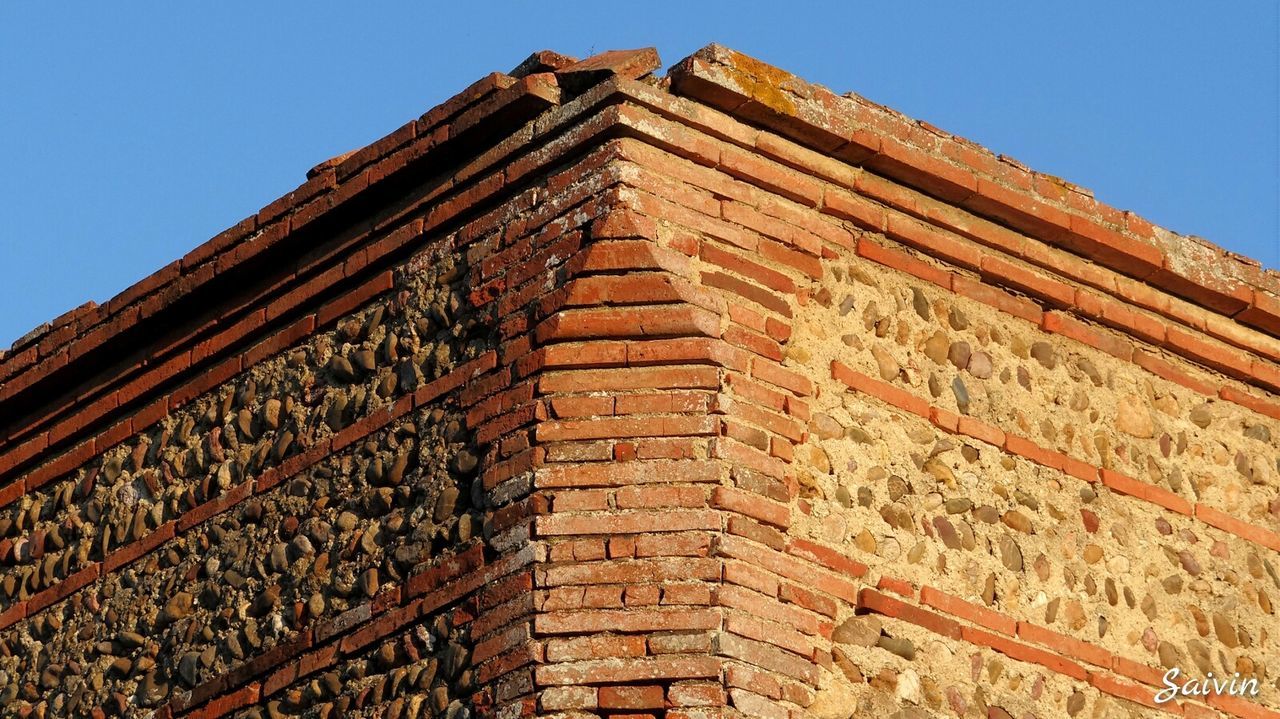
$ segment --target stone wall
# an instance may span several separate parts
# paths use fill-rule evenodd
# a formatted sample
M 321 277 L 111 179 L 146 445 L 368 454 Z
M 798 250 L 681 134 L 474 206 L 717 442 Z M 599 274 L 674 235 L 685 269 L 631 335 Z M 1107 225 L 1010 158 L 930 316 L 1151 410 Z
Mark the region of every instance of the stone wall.
M 723 48 L 710 47 L 657 78 L 652 51 L 612 52 L 579 62 L 540 52 L 510 75 L 494 75 L 377 144 L 314 169 L 309 183 L 119 300 L 57 321 L 0 361 L 0 418 L 16 413 L 0 449 L 0 696 L 6 716 L 467 717 L 957 717 L 1278 716 L 1273 596 L 1280 594 L 1280 413 L 1274 277 L 1235 259 L 1189 271 L 1185 257 L 1216 252 L 1095 202 L 1082 191 L 856 98 L 841 97 Z M 1260 696 L 1153 699 L 1166 668 L 1259 679 Z M 135 303 L 132 331 L 150 339 L 137 360 L 89 370 L 81 359 L 116 341 L 94 335 Z M 63 376 L 81 383 L 43 403 L 32 398 Z M 237 286 L 199 315 L 219 275 Z M 32 347 L 52 365 L 23 370 Z

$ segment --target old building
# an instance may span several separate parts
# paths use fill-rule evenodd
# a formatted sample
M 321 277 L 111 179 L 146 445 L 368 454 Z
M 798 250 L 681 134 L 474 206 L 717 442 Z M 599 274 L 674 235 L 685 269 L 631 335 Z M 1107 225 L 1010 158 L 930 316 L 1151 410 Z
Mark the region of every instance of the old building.
M 0 700 L 3 716 L 306 717 L 970 717 L 1279 716 L 1280 498 L 1280 278 L 1250 261 L 1095 201 L 1089 192 L 855 96 L 841 96 L 738 53 L 712 45 L 661 74 L 653 51 L 610 52 L 580 61 L 544 51 L 507 74 L 495 72 L 371 146 L 313 167 L 303 185 L 103 305 L 86 305 L 33 332 L 0 357 Z M 1170 666 L 1189 676 L 1257 678 L 1258 697 L 1219 695 L 1153 701 Z

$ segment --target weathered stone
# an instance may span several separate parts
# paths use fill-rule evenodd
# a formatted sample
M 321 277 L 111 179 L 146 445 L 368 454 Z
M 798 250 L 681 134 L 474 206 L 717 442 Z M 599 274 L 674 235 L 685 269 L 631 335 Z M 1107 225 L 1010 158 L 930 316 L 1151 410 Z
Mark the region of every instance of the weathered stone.
M 1003 533 L 999 538 L 998 543 L 1002 564 L 1011 571 L 1020 572 L 1023 568 L 1023 558 L 1021 550 L 1016 541 L 1011 537 Z
M 919 317 L 924 320 L 929 320 L 931 316 L 930 306 L 927 299 L 922 291 L 917 287 L 912 287 L 912 305 L 914 310 Z
M 164 616 L 166 620 L 170 622 L 182 619 L 190 615 L 194 602 L 193 596 L 189 592 L 181 591 L 177 593 L 166 602 L 164 609 Z
M 945 332 L 937 331 L 926 340 L 923 350 L 925 355 L 936 364 L 942 365 L 947 359 L 950 345 L 951 344 Z
M 1198 562 L 1190 552 L 1186 550 L 1179 551 L 1179 560 L 1183 569 L 1193 576 L 1198 576 L 1201 572 L 1201 568 Z
M 376 568 L 371 568 L 361 573 L 359 580 L 360 591 L 367 597 L 373 597 L 377 592 L 379 588 L 379 583 L 378 572 Z
M 973 517 L 979 521 L 989 524 L 993 524 L 999 521 L 1000 517 L 999 511 L 994 507 L 990 505 L 983 505 L 973 510 Z
M 879 375 L 882 380 L 887 381 L 891 381 L 897 378 L 900 368 L 896 360 L 885 350 L 878 344 L 872 346 L 871 352 L 877 365 Z
M 1247 426 L 1244 431 L 1244 436 L 1264 443 L 1270 444 L 1272 440 L 1272 435 L 1268 426 L 1264 424 L 1253 424 Z
M 1056 353 L 1054 347 L 1047 342 L 1041 341 L 1037 341 L 1031 345 L 1030 352 L 1030 356 L 1036 360 L 1040 365 L 1046 369 L 1052 370 L 1056 367 L 1057 361 Z
M 933 524 L 937 532 L 939 537 L 947 548 L 952 549 L 959 549 L 961 545 L 960 539 L 953 525 L 944 517 L 939 516 L 933 519 Z
M 837 626 L 832 635 L 832 640 L 838 643 L 867 647 L 874 646 L 880 637 L 882 624 L 879 618 L 873 615 L 853 616 Z
M 1212 616 L 1212 624 L 1216 635 L 1219 641 L 1229 648 L 1235 648 L 1239 646 L 1239 639 L 1235 627 L 1222 614 L 1215 612 Z
M 877 547 L 877 543 L 875 537 L 865 528 L 858 532 L 854 539 L 855 546 L 862 551 L 869 554 L 875 554 Z
M 187 652 L 180 658 L 178 666 L 178 673 L 183 682 L 189 687 L 195 687 L 200 681 L 199 652 Z
M 891 475 L 887 480 L 887 484 L 888 494 L 890 501 L 896 502 L 908 493 L 909 489 L 905 480 L 901 477 L 897 475 Z
M 1203 429 L 1208 427 L 1212 423 L 1213 419 L 1211 404 L 1206 402 L 1195 406 L 1191 410 L 1189 416 L 1190 421 L 1197 426 Z
M 271 430 L 275 430 L 279 428 L 280 424 L 281 403 L 278 399 L 272 398 L 264 402 L 262 413 L 262 420 L 263 426 Z
M 328 369 L 333 376 L 339 381 L 345 383 L 352 382 L 357 378 L 352 364 L 346 358 L 340 355 L 333 355 L 328 364 Z
M 971 354 L 966 368 L 968 372 L 978 379 L 986 379 L 992 377 L 993 365 L 990 355 L 983 351 L 978 351 Z
M 1117 429 L 1135 437 L 1144 438 L 1154 438 L 1154 424 L 1149 407 L 1146 402 L 1131 393 L 1120 398 L 1117 405 L 1116 424 Z
M 1098 531 L 1100 524 L 1099 518 L 1097 514 L 1087 509 L 1081 508 L 1080 513 L 1083 526 L 1088 533 L 1092 534 Z
M 121 646 L 127 649 L 132 649 L 140 647 L 144 645 L 146 640 L 142 635 L 131 631 L 126 631 L 117 635 L 116 640 Z
M 1001 517 L 1002 521 L 1008 526 L 1016 531 L 1026 534 L 1030 534 L 1034 532 L 1032 524 L 1030 520 L 1027 516 L 1016 510 L 1007 510 Z
M 287 545 L 281 542 L 276 542 L 272 546 L 269 556 L 269 565 L 274 572 L 282 572 L 288 569 L 289 563 L 287 552 Z
M 964 341 L 958 341 L 951 344 L 948 350 L 948 359 L 952 365 L 959 369 L 963 370 L 968 366 L 971 354 L 970 344 Z
M 952 382 L 952 388 L 959 411 L 964 414 L 968 414 L 970 402 L 969 394 L 963 381 L 957 375 Z
M 878 638 L 876 643 L 879 647 L 886 650 L 907 660 L 913 660 L 915 655 L 915 648 L 913 643 L 908 639 L 904 637 L 894 637 L 883 635 Z

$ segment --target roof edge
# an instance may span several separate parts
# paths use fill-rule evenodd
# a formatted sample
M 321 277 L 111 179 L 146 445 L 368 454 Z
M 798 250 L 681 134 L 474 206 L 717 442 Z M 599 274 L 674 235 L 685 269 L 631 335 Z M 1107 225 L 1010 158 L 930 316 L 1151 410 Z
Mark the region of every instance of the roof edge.
M 710 44 L 672 67 L 667 76 L 673 93 L 708 104 L 734 116 L 783 135 L 818 152 L 882 173 L 959 206 L 1050 242 L 1127 275 L 1143 280 L 1266 332 L 1280 333 L 1280 272 L 1263 269 L 1260 263 L 1194 236 L 1178 235 L 1135 214 L 1097 201 L 1089 190 L 1051 175 L 1034 171 L 1013 159 L 851 93 L 842 95 L 757 59 L 718 44 Z

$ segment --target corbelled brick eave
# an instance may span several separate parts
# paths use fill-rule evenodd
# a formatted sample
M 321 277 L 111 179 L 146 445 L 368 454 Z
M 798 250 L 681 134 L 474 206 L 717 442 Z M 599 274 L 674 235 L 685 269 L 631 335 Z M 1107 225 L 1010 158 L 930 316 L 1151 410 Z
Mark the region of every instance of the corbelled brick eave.
M 866 168 L 1067 249 L 1101 265 L 1148 282 L 1256 328 L 1274 333 L 1280 318 L 1277 311 L 1280 277 L 1255 262 L 1197 238 L 1177 235 L 1134 214 L 1096 201 L 1088 190 L 1055 177 L 1026 168 L 1021 163 L 850 93 L 841 95 L 723 46 L 709 45 L 673 67 L 668 76 L 671 90 L 783 135 L 817 151 Z
M 145 388 L 158 390 L 201 373 L 200 362 L 223 347 L 230 330 L 244 343 L 287 318 L 291 308 L 322 292 L 332 294 L 375 275 L 383 251 L 401 251 L 409 235 L 402 230 L 370 245 L 425 202 L 434 203 L 423 228 L 437 232 L 520 188 L 521 177 L 574 149 L 574 126 L 593 144 L 606 140 L 617 118 L 602 108 L 619 100 L 619 77 L 637 76 L 657 65 L 651 50 L 611 76 L 604 65 L 579 72 L 570 58 L 539 52 L 515 71 L 519 76 L 494 73 L 376 142 L 313 167 L 304 184 L 101 305 L 88 303 L 21 339 L 0 361 L 0 474 L 6 474 L 60 446 L 69 446 L 99 418 L 155 392 L 116 392 L 112 387 L 138 376 L 164 375 Z M 570 95 L 561 92 L 555 73 L 526 71 L 551 68 L 550 62 L 576 77 L 588 74 L 597 82 Z M 263 313 L 239 320 L 226 319 L 263 304 Z M 494 171 L 496 162 L 509 162 L 519 155 L 519 168 Z

